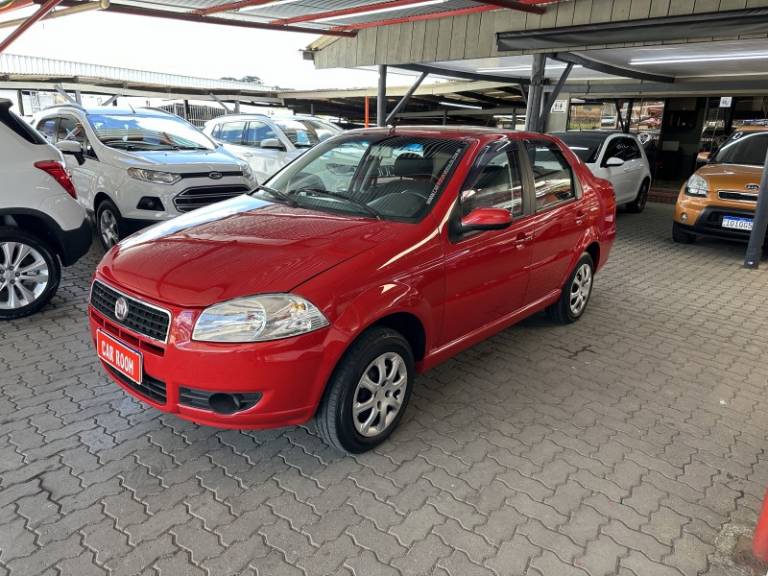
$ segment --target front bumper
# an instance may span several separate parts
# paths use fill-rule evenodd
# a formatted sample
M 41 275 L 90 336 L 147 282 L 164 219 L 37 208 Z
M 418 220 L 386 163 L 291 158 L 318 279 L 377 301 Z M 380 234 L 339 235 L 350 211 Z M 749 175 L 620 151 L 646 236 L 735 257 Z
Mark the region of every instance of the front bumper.
M 249 429 L 254 428 L 270 428 L 302 424 L 312 418 L 334 364 L 327 356 L 328 328 L 291 338 L 270 342 L 247 344 L 222 344 L 191 341 L 191 334 L 198 312 L 168 308 L 172 317 L 167 343 L 151 339 L 120 325 L 93 306 L 89 306 L 89 323 L 94 343 L 97 330 L 102 330 L 141 354 L 143 359 L 143 383 L 138 385 L 103 363 L 103 367 L 111 379 L 136 398 L 160 410 L 200 424 L 223 428 Z M 191 389 L 197 399 L 212 393 L 241 394 L 258 400 L 245 409 L 231 414 L 223 414 L 200 407 L 200 401 L 189 401 Z
M 707 197 L 687 196 L 684 186 L 679 195 L 675 208 L 674 221 L 692 234 L 742 241 L 748 241 L 750 237 L 750 232 L 730 229 L 722 227 L 722 220 L 726 216 L 754 218 L 755 210 L 754 205 L 749 203 L 725 201 L 717 197 L 715 192 L 710 192 Z

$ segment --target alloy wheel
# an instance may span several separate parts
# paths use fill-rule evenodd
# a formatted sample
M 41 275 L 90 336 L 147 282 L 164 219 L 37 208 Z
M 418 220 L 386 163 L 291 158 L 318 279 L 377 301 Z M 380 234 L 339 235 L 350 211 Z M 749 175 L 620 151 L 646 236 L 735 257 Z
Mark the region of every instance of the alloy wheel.
M 0 309 L 9 310 L 15 310 L 28 306 L 37 300 L 45 291 L 49 282 L 49 272 L 48 265 L 40 252 L 28 245 L 20 242 L 1 242 L 0 247 Z
M 118 243 L 119 239 L 117 218 L 110 209 L 105 209 L 101 211 L 99 219 L 99 228 L 103 242 L 106 247 L 111 247 Z
M 592 284 L 593 275 L 591 266 L 585 262 L 578 269 L 571 284 L 569 305 L 571 313 L 576 317 L 582 313 L 586 305 L 590 295 Z
M 405 361 L 397 352 L 387 352 L 374 359 L 368 366 L 363 373 L 354 392 L 352 402 L 352 413 L 354 425 L 358 433 L 365 437 L 371 438 L 379 435 L 386 431 L 396 418 L 402 406 L 408 384 L 408 373 Z

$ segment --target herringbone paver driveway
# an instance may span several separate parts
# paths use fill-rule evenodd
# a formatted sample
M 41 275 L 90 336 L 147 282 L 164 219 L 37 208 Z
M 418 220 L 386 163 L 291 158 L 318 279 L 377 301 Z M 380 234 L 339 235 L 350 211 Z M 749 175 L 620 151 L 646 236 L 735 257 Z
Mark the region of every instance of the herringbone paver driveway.
M 575 574 L 636 576 L 722 574 L 710 558 L 716 537 L 726 523 L 753 524 L 768 477 L 768 308 L 768 271 L 741 270 L 742 246 L 707 241 L 691 246 L 674 246 L 669 239 L 670 207 L 652 204 L 643 216 L 619 215 L 620 236 L 609 265 L 600 276 L 587 317 L 572 327 L 559 327 L 538 316 L 477 346 L 419 379 L 408 415 L 393 439 L 374 453 L 354 458 L 337 456 L 320 442 L 310 427 L 247 433 L 200 428 L 141 406 L 105 378 L 95 360 L 85 323 L 86 295 L 97 252 L 66 274 L 63 288 L 51 307 L 32 319 L 0 325 L 0 575 L 256 575 L 496 574 L 560 576 Z

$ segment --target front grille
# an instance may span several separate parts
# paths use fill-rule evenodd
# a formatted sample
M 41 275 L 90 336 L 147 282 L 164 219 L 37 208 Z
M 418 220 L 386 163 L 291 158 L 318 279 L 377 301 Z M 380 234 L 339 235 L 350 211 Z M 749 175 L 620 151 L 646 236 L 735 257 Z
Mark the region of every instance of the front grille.
M 244 194 L 250 190 L 247 186 L 241 185 L 232 185 L 228 186 L 216 186 L 194 187 L 186 189 L 177 195 L 173 200 L 176 209 L 180 212 L 188 212 L 218 202 Z
M 210 397 L 217 393 L 214 391 L 208 391 L 189 388 L 179 387 L 179 404 L 194 408 L 206 410 L 211 410 L 209 402 Z M 244 411 L 254 406 L 261 398 L 261 393 L 256 392 L 254 393 L 238 393 L 234 395 L 238 397 L 241 403 L 241 407 L 239 411 Z
M 91 305 L 102 314 L 117 324 L 157 341 L 166 342 L 171 316 L 168 311 L 162 310 L 144 303 L 131 297 L 126 296 L 96 280 L 92 285 L 91 296 Z M 116 318 L 115 311 L 115 303 L 122 296 L 128 303 L 128 315 L 123 321 Z
M 111 375 L 125 385 L 148 399 L 160 404 L 166 404 L 166 386 L 164 382 L 152 377 L 144 371 L 141 384 L 136 383 L 112 367 L 104 364 Z
M 719 198 L 723 200 L 739 201 L 748 202 L 756 202 L 758 197 L 757 193 L 743 192 L 737 191 L 723 190 L 719 190 L 718 193 Z

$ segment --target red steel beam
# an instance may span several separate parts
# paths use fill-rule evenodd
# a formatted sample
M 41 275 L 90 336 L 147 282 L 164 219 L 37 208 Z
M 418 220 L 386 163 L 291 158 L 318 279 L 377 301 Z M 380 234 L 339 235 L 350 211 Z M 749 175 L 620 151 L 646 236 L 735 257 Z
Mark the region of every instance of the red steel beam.
M 37 11 L 28 18 L 0 43 L 0 55 L 16 40 L 25 32 L 36 23 L 43 18 L 63 1 L 61 0 L 47 0 Z
M 233 10 L 238 10 L 243 8 L 268 4 L 273 2 L 276 0 L 239 0 L 215 6 L 199 9 L 192 11 L 193 14 L 206 15 Z
M 301 22 L 315 21 L 319 19 L 326 19 L 336 17 L 367 13 L 376 10 L 401 7 L 407 7 L 422 4 L 425 0 L 390 0 L 366 5 L 319 12 L 270 21 L 274 24 L 279 24 L 283 25 Z M 478 3 L 493 6 L 497 8 L 505 8 L 534 13 L 543 14 L 546 10 L 536 4 L 549 3 L 553 0 L 536 1 L 494 0 L 472 0 Z

